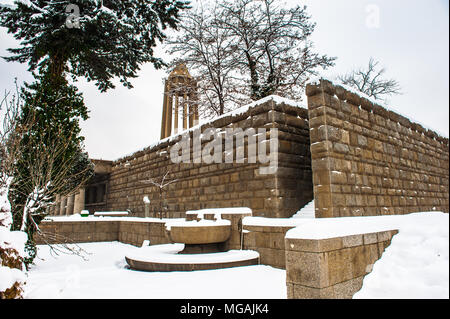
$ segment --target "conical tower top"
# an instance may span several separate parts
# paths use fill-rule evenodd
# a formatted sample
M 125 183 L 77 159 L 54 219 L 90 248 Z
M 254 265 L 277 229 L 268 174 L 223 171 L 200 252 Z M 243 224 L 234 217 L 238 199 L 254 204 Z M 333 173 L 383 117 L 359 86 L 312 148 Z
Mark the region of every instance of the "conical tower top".
M 191 78 L 193 77 L 190 75 L 188 70 L 185 64 L 183 63 L 179 64 L 178 64 L 170 74 L 169 77 L 170 78 L 174 77 L 179 76 Z

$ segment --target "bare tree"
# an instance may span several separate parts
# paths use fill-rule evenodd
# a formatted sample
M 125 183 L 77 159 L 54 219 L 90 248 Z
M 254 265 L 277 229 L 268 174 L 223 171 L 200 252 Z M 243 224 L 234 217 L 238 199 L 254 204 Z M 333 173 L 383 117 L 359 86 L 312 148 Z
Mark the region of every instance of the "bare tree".
M 44 242 L 49 243 L 51 251 L 55 253 L 62 252 L 80 255 L 83 250 L 76 245 L 69 246 L 70 239 L 61 244 L 55 245 L 55 238 L 47 238 L 52 236 L 41 231 L 35 218 L 41 219 L 46 215 L 47 208 L 53 204 L 53 200 L 57 194 L 64 195 L 74 192 L 86 181 L 83 177 L 90 176 L 85 174 L 91 167 L 75 172 L 71 171 L 78 161 L 77 157 L 61 157 L 70 139 L 70 133 L 68 139 L 50 138 L 46 140 L 40 136 L 33 136 L 33 138 L 25 138 L 35 124 L 33 111 L 25 119 L 21 113 L 22 107 L 19 90 L 15 94 L 6 93 L 0 104 L 0 109 L 4 114 L 2 120 L 2 127 L 0 131 L 0 188 L 4 194 L 8 194 L 12 190 L 26 198 L 25 204 L 17 210 L 9 208 L 9 214 L 12 211 L 21 213 L 21 221 L 20 230 L 25 231 L 30 227 L 34 228 Z M 17 180 L 17 164 L 20 161 L 28 167 L 28 174 Z M 68 136 L 60 132 L 59 136 Z
M 200 7 L 183 15 L 179 33 L 167 41 L 167 52 L 178 57 L 170 63 L 170 69 L 180 63 L 186 64 L 195 77 L 198 93 L 196 102 L 199 106 L 199 113 L 205 117 L 211 117 L 221 115 L 241 105 L 247 101 L 240 89 L 244 84 L 237 71 L 238 63 L 233 54 L 236 49 L 236 42 L 231 35 L 231 30 L 224 29 L 215 22 L 223 20 L 222 12 L 218 10 L 217 3 L 212 7 Z
M 363 93 L 380 101 L 387 102 L 387 98 L 393 95 L 401 94 L 401 89 L 399 83 L 394 79 L 384 79 L 383 76 L 386 70 L 379 67 L 379 61 L 377 61 L 371 57 L 368 64 L 367 68 L 360 68 L 345 75 L 338 76 L 338 79 L 344 84 L 354 88 Z
M 310 38 L 315 28 L 315 24 L 310 21 L 310 17 L 306 11 L 306 6 L 297 6 L 293 8 L 282 8 L 284 4 L 277 0 L 224 0 L 221 4 L 221 21 L 216 22 L 220 27 L 230 31 L 237 44 L 237 49 L 233 57 L 239 62 L 240 71 L 247 75 L 247 79 L 250 84 L 250 96 L 254 101 L 273 94 L 301 101 L 306 81 L 312 76 L 317 75 L 318 69 L 325 69 L 334 65 L 335 58 L 315 53 L 313 49 L 313 44 Z
M 159 213 L 161 220 L 163 216 L 163 212 L 167 210 L 167 206 L 165 198 L 165 188 L 169 185 L 173 183 L 178 181 L 177 179 L 171 180 L 167 178 L 170 173 L 169 169 L 161 178 L 160 181 L 158 181 L 154 179 L 151 179 L 140 181 L 147 184 L 150 184 L 157 187 L 159 191 L 160 207 L 160 211 Z
M 23 269 L 23 263 L 24 257 L 19 251 L 23 251 L 24 247 L 18 247 L 18 243 L 9 242 L 8 238 L 12 233 L 10 232 L 12 221 L 11 207 L 8 196 L 10 186 L 13 176 L 15 159 L 19 152 L 18 141 L 20 141 L 20 136 L 18 124 L 20 105 L 20 101 L 16 95 L 10 96 L 10 92 L 6 92 L 3 98 L 0 102 L 0 112 L 2 113 L 0 129 L 0 232 L 3 236 L 0 236 L 0 264 L 3 274 L 8 274 L 15 277 L 15 281 L 11 286 L 4 290 L 0 290 L 0 299 L 15 299 L 23 297 L 23 279 L 19 275 Z
M 70 143 L 71 134 L 63 134 L 61 127 L 58 136 L 69 136 L 63 139 L 38 137 L 35 139 L 30 139 L 28 146 L 21 145 L 28 151 L 33 149 L 33 156 L 22 156 L 21 159 L 28 168 L 28 175 L 12 185 L 16 191 L 26 197 L 26 201 L 22 209 L 22 219 L 21 230 L 24 231 L 30 223 L 40 232 L 38 225 L 35 221 L 35 217 L 45 217 L 47 214 L 47 208 L 53 204 L 53 200 L 57 195 L 66 196 L 76 192 L 87 180 L 89 176 L 87 173 L 92 167 L 87 167 L 82 170 L 72 173 L 72 169 L 78 160 L 75 156 L 60 156 L 63 154 Z M 77 184 L 67 188 L 68 181 L 77 180 Z
M 181 25 L 181 35 L 168 41 L 170 54 L 179 54 L 175 62 L 181 61 L 186 63 L 189 68 L 196 71 L 199 81 L 200 95 L 205 99 L 199 103 L 213 115 L 219 115 L 240 105 L 274 94 L 301 101 L 305 83 L 311 76 L 316 75 L 319 69 L 325 69 L 334 65 L 335 59 L 315 53 L 310 38 L 315 26 L 306 12 L 306 7 L 282 8 L 279 0 L 222 0 L 208 6 L 201 6 L 194 12 L 190 12 L 183 17 Z
M 9 190 L 10 184 L 14 174 L 14 166 L 21 153 L 21 142 L 24 132 L 26 132 L 32 124 L 33 119 L 31 114 L 27 119 L 20 121 L 20 115 L 21 103 L 19 90 L 16 83 L 16 93 L 11 95 L 11 92 L 5 92 L 0 104 L 0 112 L 2 112 L 0 136 L 0 188 Z

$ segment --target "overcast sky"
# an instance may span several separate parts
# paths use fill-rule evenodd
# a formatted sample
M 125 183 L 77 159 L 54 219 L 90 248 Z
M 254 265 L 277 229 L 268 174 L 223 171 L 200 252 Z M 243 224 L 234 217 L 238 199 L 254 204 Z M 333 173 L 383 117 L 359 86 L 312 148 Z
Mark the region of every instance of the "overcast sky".
M 312 38 L 318 52 L 337 57 L 336 65 L 333 69 L 322 73 L 327 77 L 332 77 L 368 63 L 369 57 L 374 57 L 387 69 L 386 76 L 394 78 L 401 84 L 403 94 L 390 99 L 389 105 L 403 115 L 437 131 L 442 135 L 449 137 L 449 0 L 394 0 L 319 0 L 295 1 L 286 1 L 288 5 L 305 3 L 312 18 L 318 24 Z M 86 137 L 85 144 L 91 158 L 97 158 L 113 160 L 147 146 L 159 140 L 161 120 L 163 87 L 162 80 L 166 75 L 165 71 L 155 69 L 150 64 L 142 66 L 139 77 L 131 81 L 135 88 L 130 90 L 122 87 L 118 80 L 116 89 L 101 94 L 92 83 L 81 80 L 77 83 L 78 88 L 83 92 L 86 104 L 90 111 L 90 118 L 82 124 L 82 135 Z M 14 78 L 17 77 L 19 83 L 32 80 L 26 65 L 15 63 L 7 63 L 1 58 L 0 63 L 0 88 L 2 92 L 13 87 Z M 0 27 L 0 56 L 7 56 L 6 48 L 15 47 L 18 43 Z M 165 58 L 164 50 L 161 46 L 156 52 Z

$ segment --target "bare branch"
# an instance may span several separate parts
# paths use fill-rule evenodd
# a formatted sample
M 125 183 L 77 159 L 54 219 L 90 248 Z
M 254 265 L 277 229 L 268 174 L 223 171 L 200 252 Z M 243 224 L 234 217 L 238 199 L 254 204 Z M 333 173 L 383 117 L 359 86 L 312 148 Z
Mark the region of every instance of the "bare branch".
M 371 57 L 368 64 L 367 68 L 359 68 L 358 70 L 354 70 L 347 74 L 338 76 L 338 79 L 344 84 L 354 88 L 370 97 L 387 103 L 390 96 L 401 94 L 401 89 L 399 83 L 394 79 L 384 79 L 383 76 L 386 70 L 378 67 L 380 61 L 377 61 Z

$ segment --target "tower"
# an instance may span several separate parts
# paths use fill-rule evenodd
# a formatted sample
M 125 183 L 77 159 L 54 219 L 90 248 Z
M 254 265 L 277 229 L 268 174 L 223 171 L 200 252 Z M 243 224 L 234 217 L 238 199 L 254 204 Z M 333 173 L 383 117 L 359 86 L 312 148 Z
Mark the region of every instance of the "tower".
M 183 131 L 198 124 L 199 117 L 198 113 L 197 94 L 197 85 L 195 80 L 188 72 L 186 65 L 182 64 L 178 64 L 165 81 L 163 101 L 163 108 L 161 128 L 161 140 L 172 135 L 172 126 L 176 135 L 178 132 L 179 126 L 179 122 L 181 119 Z

